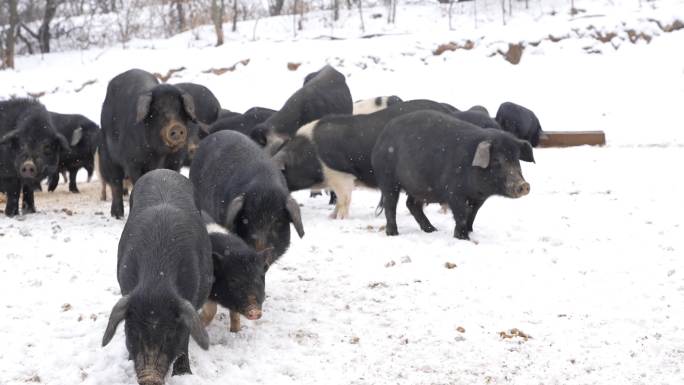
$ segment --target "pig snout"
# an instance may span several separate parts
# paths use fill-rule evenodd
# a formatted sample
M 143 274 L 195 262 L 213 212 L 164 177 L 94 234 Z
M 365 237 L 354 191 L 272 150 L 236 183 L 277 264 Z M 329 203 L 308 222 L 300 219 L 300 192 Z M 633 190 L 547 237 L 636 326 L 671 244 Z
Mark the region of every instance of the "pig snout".
M 31 179 L 36 177 L 38 173 L 37 168 L 34 162 L 29 160 L 30 161 L 26 161 L 21 165 L 20 170 L 20 174 L 23 178 L 27 178 Z
M 519 198 L 523 196 L 528 195 L 530 191 L 530 184 L 524 180 L 520 180 L 509 184 L 508 189 L 508 196 L 512 198 Z
M 530 190 L 530 186 L 529 183 L 525 182 L 523 182 L 516 187 L 516 192 L 520 197 L 529 194 Z
M 249 319 L 250 320 L 257 320 L 261 318 L 262 314 L 262 310 L 256 306 L 250 306 L 245 313 L 245 317 Z
M 163 385 L 163 379 L 161 375 L 157 371 L 153 370 L 146 370 L 141 373 L 138 377 L 138 381 L 139 385 Z
M 185 144 L 187 141 L 188 134 L 187 129 L 185 126 L 178 124 L 173 124 L 168 126 L 163 130 L 162 135 L 164 142 L 170 147 L 174 148 L 178 148 Z

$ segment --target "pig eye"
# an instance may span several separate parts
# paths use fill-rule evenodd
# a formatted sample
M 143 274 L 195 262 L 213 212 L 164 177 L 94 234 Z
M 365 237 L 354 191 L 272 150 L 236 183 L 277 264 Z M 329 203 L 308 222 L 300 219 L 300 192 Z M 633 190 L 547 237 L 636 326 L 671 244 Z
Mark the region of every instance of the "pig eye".
M 43 146 L 43 152 L 47 154 L 51 154 L 53 151 L 53 147 L 51 145 L 47 144 Z

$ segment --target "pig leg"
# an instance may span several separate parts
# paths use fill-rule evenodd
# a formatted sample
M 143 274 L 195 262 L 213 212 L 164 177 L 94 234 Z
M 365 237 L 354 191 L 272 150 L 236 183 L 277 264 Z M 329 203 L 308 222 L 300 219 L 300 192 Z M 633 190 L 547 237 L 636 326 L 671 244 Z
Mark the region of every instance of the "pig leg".
M 173 365 L 172 375 L 175 376 L 175 375 L 192 374 L 190 367 L 189 357 L 188 352 L 189 339 L 190 337 L 188 333 L 183 342 L 183 352 L 175 361 Z
M 484 202 L 484 200 L 469 200 L 469 205 L 467 225 L 467 229 L 468 233 L 473 231 L 473 226 L 474 220 L 477 214 L 477 213 L 482 206 Z
M 334 219 L 344 219 L 349 217 L 349 208 L 351 200 L 351 196 L 354 186 L 355 177 L 350 174 L 341 172 L 324 167 L 324 175 L 326 184 L 334 191 L 337 197 L 337 202 L 334 210 L 330 217 Z
M 230 332 L 231 332 L 235 333 L 240 331 L 241 326 L 240 325 L 240 313 L 236 311 L 230 310 Z
M 88 161 L 84 166 L 87 172 L 87 182 L 90 183 L 94 172 L 94 169 L 92 161 Z
M 468 202 L 464 198 L 458 197 L 453 197 L 449 203 L 455 222 L 454 237 L 460 239 L 465 240 L 469 239 L 467 224 L 468 224 L 468 210 L 469 212 Z
M 217 312 L 217 303 L 213 301 L 209 300 L 204 304 L 200 313 L 200 318 L 204 327 L 206 327 L 211 323 Z
M 70 169 L 69 172 L 69 191 L 73 193 L 79 193 L 79 191 L 76 184 L 76 178 L 78 170 L 79 169 Z
M 332 191 L 330 191 L 330 196 L 329 205 L 335 205 L 337 202 L 337 198 L 336 194 Z
M 122 179 L 113 180 L 110 186 L 112 194 L 111 215 L 117 219 L 121 219 L 124 215 L 123 192 Z
M 107 183 L 100 177 L 101 186 L 101 190 L 100 197 L 101 201 L 106 201 L 107 199 L 107 195 L 106 191 L 107 187 Z
M 396 209 L 400 193 L 400 188 L 397 186 L 387 189 L 382 188 L 382 202 L 385 214 L 386 220 L 386 234 L 389 236 L 394 236 L 398 235 L 398 231 L 396 221 Z
M 6 194 L 7 200 L 5 208 L 5 215 L 9 217 L 15 216 L 19 214 L 19 199 L 21 192 L 22 185 L 20 179 L 7 179 L 0 184 L 6 187 Z
M 422 231 L 429 233 L 437 230 L 430 222 L 425 215 L 423 210 L 423 206 L 422 202 L 418 202 L 415 198 L 409 195 L 406 201 L 406 205 L 412 215 L 418 223 Z
M 59 181 L 59 173 L 57 172 L 49 176 L 48 181 L 48 191 L 50 192 L 55 191 L 58 185 Z
M 22 206 L 22 210 L 23 214 L 35 213 L 36 211 L 35 207 L 34 192 L 33 187 L 28 185 L 24 185 L 23 187 Z

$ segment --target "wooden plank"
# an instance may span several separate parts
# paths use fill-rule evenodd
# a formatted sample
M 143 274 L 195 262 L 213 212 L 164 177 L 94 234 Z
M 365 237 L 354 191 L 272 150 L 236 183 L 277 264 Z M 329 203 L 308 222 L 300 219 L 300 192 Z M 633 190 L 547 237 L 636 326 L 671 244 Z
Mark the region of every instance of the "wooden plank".
M 566 147 L 586 145 L 601 146 L 606 144 L 605 133 L 602 131 L 544 131 L 541 136 L 538 147 Z

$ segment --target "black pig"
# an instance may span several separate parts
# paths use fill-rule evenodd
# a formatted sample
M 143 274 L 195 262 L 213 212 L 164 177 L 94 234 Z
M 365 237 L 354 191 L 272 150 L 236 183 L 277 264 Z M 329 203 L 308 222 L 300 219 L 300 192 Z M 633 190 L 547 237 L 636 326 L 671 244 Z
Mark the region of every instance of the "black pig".
M 294 136 L 298 129 L 304 125 L 330 114 L 351 114 L 353 110 L 353 103 L 350 91 L 346 83 L 345 76 L 327 64 L 320 70 L 308 76 L 303 86 L 288 99 L 281 109 L 264 122 L 254 127 L 250 135 L 254 141 L 267 148 L 268 153 L 274 154 L 283 142 Z
M 69 144 L 64 136 L 56 131 L 48 112 L 42 104 L 35 100 L 23 99 L 13 99 L 0 102 L 0 192 L 5 192 L 7 196 L 5 215 L 11 217 L 19 214 L 19 199 L 23 192 L 23 210 L 24 214 L 35 212 L 34 191 L 42 179 L 57 172 L 60 150 L 69 150 Z
M 57 131 L 61 133 L 69 142 L 69 150 L 64 150 L 60 151 L 60 158 L 57 172 L 48 177 L 48 191 L 54 191 L 59 183 L 59 173 L 68 172 L 69 178 L 69 191 L 75 193 L 79 192 L 76 182 L 77 171 L 81 168 L 85 168 L 88 175 L 88 181 L 92 177 L 94 170 L 94 155 L 97 148 L 97 139 L 100 129 L 98 125 L 82 115 L 74 114 L 63 114 L 50 112 L 51 118 Z
M 180 174 L 169 170 L 154 170 L 141 177 L 135 185 L 131 194 L 131 211 L 119 241 L 117 275 L 122 297 L 113 308 L 102 341 L 103 346 L 107 345 L 113 337 L 120 322 L 125 320 L 126 347 L 134 364 L 139 385 L 162 385 L 171 363 L 174 375 L 191 373 L 188 352 L 189 337 L 193 338 L 202 349 L 209 349 L 209 339 L 197 312 L 209 296 L 213 278 L 213 267 L 211 257 L 211 243 L 199 211 L 194 204 L 192 184 Z
M 348 218 L 352 191 L 357 181 L 368 187 L 375 188 L 377 184 L 371 162 L 371 153 L 378 137 L 388 122 L 396 117 L 413 111 L 430 110 L 449 112 L 442 104 L 428 100 L 414 100 L 394 104 L 389 107 L 370 114 L 352 115 L 335 115 L 326 117 L 302 127 L 294 138 L 287 143 L 274 157 L 274 161 L 284 173 L 290 190 L 294 191 L 307 188 L 320 188 L 327 187 L 334 191 L 337 198 L 336 205 L 331 217 L 341 219 Z
M 520 139 L 527 140 L 534 148 L 538 145 L 542 130 L 540 123 L 536 115 L 530 110 L 520 105 L 509 102 L 505 102 L 500 105 L 495 118 L 503 130 L 509 132 Z
M 494 129 L 484 129 L 435 111 L 419 111 L 396 118 L 389 123 L 378 139 L 373 151 L 372 162 L 382 194 L 382 202 L 387 222 L 386 235 L 397 235 L 396 208 L 400 191 L 404 190 L 408 195 L 406 205 L 424 232 L 436 231 L 423 212 L 423 203 L 447 203 L 452 211 L 455 221 L 454 238 L 468 239 L 477 212 L 489 196 L 496 195 L 516 198 L 529 194 L 530 186 L 523 178 L 519 160 L 533 162 L 533 151 L 529 143 L 518 139 L 507 133 Z
M 205 214 L 205 220 L 212 245 L 212 255 L 214 267 L 214 281 L 209 299 L 203 308 L 201 315 L 202 320 L 205 326 L 210 323 L 217 311 L 217 303 L 230 310 L 230 332 L 236 332 L 240 331 L 240 314 L 251 320 L 259 319 L 262 314 L 262 305 L 265 295 L 265 273 L 271 261 L 270 249 L 259 252 L 246 244 L 242 239 L 215 223 Z
M 226 130 L 230 130 L 240 132 L 250 137 L 255 126 L 265 121 L 277 111 L 261 107 L 252 107 L 243 114 L 234 113 L 228 116 L 219 118 L 209 129 L 210 133 Z
M 296 201 L 290 196 L 284 177 L 264 151 L 246 136 L 233 131 L 220 131 L 209 136 L 202 141 L 194 159 L 190 171 L 190 179 L 195 187 L 195 199 L 198 207 L 212 217 L 214 221 L 242 238 L 247 243 L 259 252 L 272 247 L 274 260 L 286 252 L 290 242 L 290 223 L 293 223 L 300 237 L 304 235 L 299 207 Z
M 491 118 L 487 109 L 484 107 L 477 105 L 465 111 L 455 111 L 450 114 L 455 117 L 466 122 L 473 124 L 479 127 L 486 128 L 490 128 L 501 129 L 501 128 L 497 121 Z
M 111 215 L 119 219 L 124 215 L 123 198 L 123 180 L 128 176 L 133 184 L 146 172 L 159 168 L 168 168 L 178 171 L 186 155 L 189 133 L 189 125 L 197 122 L 194 102 L 191 95 L 172 85 L 160 84 L 152 74 L 138 69 L 132 69 L 113 78 L 109 83 L 101 114 L 102 134 L 98 152 L 100 172 L 104 180 L 112 189 Z

